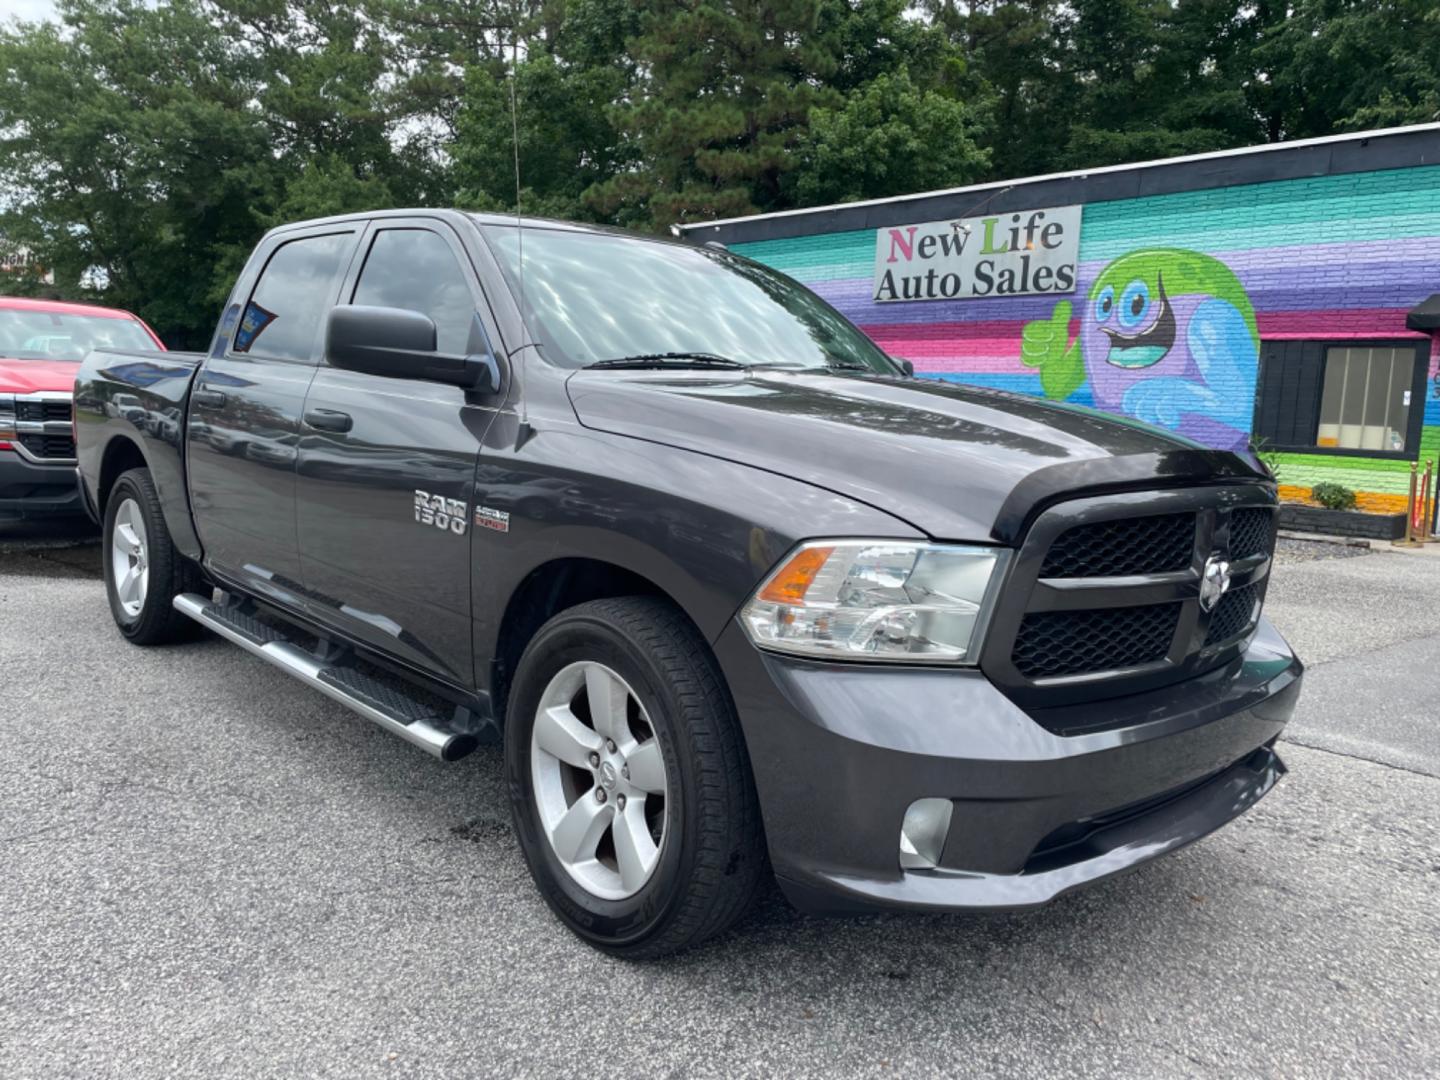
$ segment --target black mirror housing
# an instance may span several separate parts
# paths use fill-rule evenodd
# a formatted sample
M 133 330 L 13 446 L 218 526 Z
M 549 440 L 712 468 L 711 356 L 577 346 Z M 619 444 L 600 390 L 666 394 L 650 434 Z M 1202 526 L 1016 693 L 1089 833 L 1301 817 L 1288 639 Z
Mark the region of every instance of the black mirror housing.
M 435 354 L 437 333 L 433 320 L 422 313 L 404 309 L 350 305 L 333 307 L 329 314 L 326 337 L 326 358 L 334 367 L 385 376 L 402 377 L 414 369 L 413 357 L 417 354 Z
M 500 389 L 500 365 L 490 352 L 462 356 L 436 352 L 437 333 L 434 322 L 422 313 L 406 309 L 353 305 L 332 307 L 327 321 L 325 354 L 328 362 L 336 368 L 384 377 L 437 382 L 491 395 Z

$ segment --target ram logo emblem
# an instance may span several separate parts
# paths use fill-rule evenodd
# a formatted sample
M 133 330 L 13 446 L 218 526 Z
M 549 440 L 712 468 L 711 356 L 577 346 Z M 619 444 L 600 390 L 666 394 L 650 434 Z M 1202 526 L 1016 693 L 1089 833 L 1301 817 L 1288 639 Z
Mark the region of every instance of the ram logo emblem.
M 468 523 L 468 505 L 464 500 L 451 499 L 417 489 L 414 493 L 414 520 L 419 523 L 458 535 L 465 535 Z

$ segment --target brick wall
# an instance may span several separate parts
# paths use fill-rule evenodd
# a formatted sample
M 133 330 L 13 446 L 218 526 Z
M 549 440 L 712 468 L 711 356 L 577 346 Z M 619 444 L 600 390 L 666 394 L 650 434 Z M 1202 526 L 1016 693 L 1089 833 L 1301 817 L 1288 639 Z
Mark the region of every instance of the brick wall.
M 1242 445 L 1250 439 L 1260 352 L 1269 341 L 1362 339 L 1424 340 L 1404 327 L 1406 311 L 1440 289 L 1440 165 L 1246 185 L 1086 205 L 1083 213 L 1077 290 L 1067 297 L 1020 297 L 876 304 L 871 298 L 875 232 L 866 230 L 733 245 L 738 250 L 795 276 L 827 298 L 892 354 L 910 359 L 927 376 L 1042 395 L 1040 367 L 1025 364 L 1021 355 L 1026 327 L 1052 320 L 1060 302 L 1071 302 L 1067 346 L 1043 362 L 1084 358 L 1084 379 L 1065 399 L 1163 424 L 1210 446 Z M 1120 261 L 1125 276 L 1187 278 L 1181 294 L 1166 288 L 1181 326 L 1174 347 L 1158 364 L 1136 371 L 1118 369 L 1104 358 L 1091 286 Z M 1411 467 L 1404 461 L 1318 453 L 1279 454 L 1282 484 L 1297 498 L 1322 479 L 1355 487 L 1367 509 L 1402 507 Z M 1440 348 L 1434 347 L 1424 401 L 1411 404 L 1426 411 L 1420 459 L 1440 459 Z

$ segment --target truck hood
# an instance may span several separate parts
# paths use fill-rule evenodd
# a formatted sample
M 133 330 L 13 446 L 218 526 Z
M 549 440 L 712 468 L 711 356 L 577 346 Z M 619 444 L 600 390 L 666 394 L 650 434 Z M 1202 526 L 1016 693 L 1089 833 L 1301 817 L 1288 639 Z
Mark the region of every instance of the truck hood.
M 1263 465 L 1251 457 L 1211 450 L 1162 430 L 1092 410 L 1019 395 L 931 380 L 755 370 L 736 373 L 580 370 L 566 384 L 579 422 L 586 427 L 687 449 L 799 479 L 882 509 L 937 539 L 1017 541 L 1029 516 L 1046 504 L 1074 494 L 1223 482 L 1269 481 Z
M 72 392 L 75 378 L 80 368 L 79 362 L 65 361 L 0 358 L 0 393 L 13 394 L 25 394 L 43 391 L 57 391 Z

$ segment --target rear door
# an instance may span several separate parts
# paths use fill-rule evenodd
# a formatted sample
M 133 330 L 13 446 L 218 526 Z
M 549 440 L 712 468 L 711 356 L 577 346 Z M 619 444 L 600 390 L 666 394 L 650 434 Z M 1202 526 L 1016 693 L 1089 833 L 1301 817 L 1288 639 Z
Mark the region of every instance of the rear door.
M 455 387 L 340 370 L 322 363 L 307 395 L 299 450 L 297 492 L 299 541 L 312 618 L 456 686 L 473 687 L 470 617 L 470 538 L 474 471 L 480 440 L 495 415 L 494 407 Z M 472 266 L 455 231 L 439 220 L 388 218 L 376 221 L 362 241 L 364 255 L 347 282 L 343 302 L 420 311 L 436 323 L 438 351 L 457 355 L 483 351 L 494 329 L 477 314 L 484 305 Z
M 318 362 L 326 314 L 335 302 L 364 222 L 270 236 L 250 264 L 261 267 L 248 292 L 242 279 L 219 335 L 194 382 L 188 407 L 188 468 L 192 507 L 207 566 L 243 587 L 293 605 L 298 603 L 301 574 L 295 519 L 295 469 L 302 403 Z

